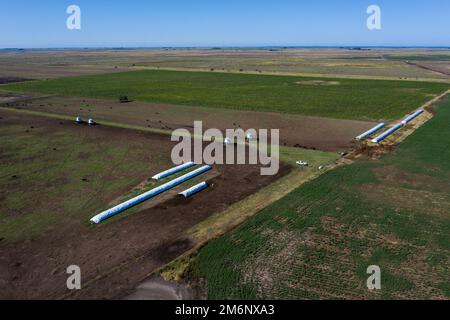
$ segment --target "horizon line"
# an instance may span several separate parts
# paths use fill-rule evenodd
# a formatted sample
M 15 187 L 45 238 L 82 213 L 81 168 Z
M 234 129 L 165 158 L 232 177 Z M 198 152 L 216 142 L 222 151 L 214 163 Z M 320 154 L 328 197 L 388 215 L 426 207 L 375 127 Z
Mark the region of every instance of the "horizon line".
M 103 49 L 215 49 L 217 50 L 224 49 L 295 49 L 308 48 L 312 49 L 316 48 L 353 49 L 384 49 L 382 48 L 391 49 L 407 49 L 411 48 L 435 49 L 450 49 L 450 46 L 446 45 L 404 45 L 400 46 L 384 45 L 252 45 L 244 46 L 246 45 L 229 46 L 231 45 L 217 46 L 212 45 L 210 46 L 79 46 L 43 47 L 0 47 L 1 51 L 16 50 L 71 50 L 78 49 L 76 50 Z

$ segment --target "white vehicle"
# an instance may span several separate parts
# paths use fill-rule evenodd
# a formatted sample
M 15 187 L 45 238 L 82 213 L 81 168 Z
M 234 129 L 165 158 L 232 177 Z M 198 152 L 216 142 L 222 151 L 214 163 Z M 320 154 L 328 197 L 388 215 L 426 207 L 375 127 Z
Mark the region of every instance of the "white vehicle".
M 96 123 L 93 119 L 89 119 L 88 122 L 89 125 L 95 125 Z
M 308 166 L 308 163 L 305 161 L 300 160 L 296 162 L 297 165 L 302 166 Z

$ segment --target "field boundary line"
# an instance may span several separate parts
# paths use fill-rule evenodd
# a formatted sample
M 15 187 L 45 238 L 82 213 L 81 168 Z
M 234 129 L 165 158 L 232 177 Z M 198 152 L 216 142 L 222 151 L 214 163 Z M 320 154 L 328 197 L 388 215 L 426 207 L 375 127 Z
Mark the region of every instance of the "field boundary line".
M 100 120 L 97 124 L 111 127 L 134 130 L 153 133 L 157 134 L 168 135 L 170 136 L 172 133 L 172 131 L 163 129 L 151 128 L 141 126 L 124 124 L 119 123 L 115 122 L 107 121 Z M 50 118 L 75 122 L 74 118 L 69 116 L 58 114 L 45 112 L 13 108 L 2 106 L 0 106 L 0 110 L 4 110 L 28 115 L 45 117 Z
M 399 81 L 421 82 L 442 83 L 450 83 L 450 79 L 426 78 L 412 78 L 400 79 L 396 77 L 371 76 L 365 75 L 348 75 L 332 74 L 310 73 L 296 73 L 286 72 L 264 71 L 259 72 L 250 70 L 239 71 L 238 69 L 230 69 L 229 71 L 217 70 L 211 71 L 207 68 L 198 68 L 154 67 L 143 67 L 133 67 L 128 70 L 122 72 L 135 71 L 155 70 L 172 71 L 197 72 L 229 74 L 239 74 L 262 75 L 260 76 L 268 75 L 275 76 L 298 77 L 328 78 L 333 79 L 343 79 L 366 80 L 376 80 Z

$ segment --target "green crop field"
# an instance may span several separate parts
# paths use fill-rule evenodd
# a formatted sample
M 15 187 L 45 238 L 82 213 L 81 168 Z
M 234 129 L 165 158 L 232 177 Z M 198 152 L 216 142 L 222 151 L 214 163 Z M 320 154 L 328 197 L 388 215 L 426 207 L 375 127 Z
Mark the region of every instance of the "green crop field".
M 95 98 L 117 99 L 122 95 L 126 95 L 131 99 L 141 101 L 222 108 L 227 108 L 260 111 L 268 111 L 345 119 L 373 120 L 398 118 L 419 107 L 434 96 L 449 89 L 449 84 L 436 83 L 378 80 L 369 80 L 314 78 L 262 75 L 197 72 L 185 72 L 156 70 L 154 71 L 140 71 L 29 82 L 0 86 L 1 89 L 22 92 L 42 93 Z
M 446 99 L 438 108 L 437 115 L 414 133 L 392 153 L 377 161 L 363 161 L 338 168 L 301 187 L 259 213 L 231 232 L 211 242 L 201 249 L 195 261 L 191 266 L 190 277 L 206 279 L 208 299 L 291 299 L 320 298 L 339 299 L 344 298 L 389 299 L 404 298 L 425 299 L 429 298 L 440 299 L 450 298 L 450 186 L 450 149 L 446 147 L 450 131 L 450 100 Z M 366 270 L 369 265 L 378 265 L 381 269 L 381 290 L 369 291 L 366 286 L 367 277 Z

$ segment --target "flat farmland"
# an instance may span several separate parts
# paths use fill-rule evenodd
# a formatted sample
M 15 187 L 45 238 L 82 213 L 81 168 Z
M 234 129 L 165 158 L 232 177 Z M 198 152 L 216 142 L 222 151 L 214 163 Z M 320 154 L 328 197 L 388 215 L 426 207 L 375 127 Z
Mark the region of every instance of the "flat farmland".
M 196 244 L 185 232 L 197 224 L 266 186 L 289 172 L 290 168 L 282 163 L 278 176 L 259 176 L 259 166 L 253 165 L 231 166 L 219 165 L 202 177 L 213 186 L 193 199 L 186 200 L 176 197 L 177 193 L 192 185 L 187 183 L 115 217 L 102 225 L 90 225 L 89 220 L 94 214 L 152 187 L 154 183 L 149 180 L 152 175 L 171 166 L 170 154 L 173 144 L 168 136 L 104 126 L 77 125 L 71 121 L 33 116 L 0 109 L 0 162 L 0 201 L 2 208 L 0 215 L 0 282 L 4 289 L 0 294 L 3 299 L 22 298 L 32 299 L 71 298 L 111 298 L 124 296 L 148 276 L 150 272 L 175 258 Z M 84 289 L 74 295 L 69 295 L 65 283 L 67 265 L 77 264 L 83 269 Z
M 65 76 L 98 73 L 110 70 L 162 69 L 215 71 L 226 72 L 288 74 L 302 76 L 352 77 L 359 78 L 406 79 L 416 80 L 425 79 L 444 81 L 449 79 L 448 74 L 422 68 L 405 62 L 410 61 L 432 61 L 449 65 L 450 50 L 446 49 L 412 49 L 374 48 L 358 50 L 354 48 L 167 48 L 129 48 L 113 49 L 19 50 L 8 50 L 0 51 L 0 77 L 21 75 L 35 79 L 58 78 Z
M 450 298 L 449 196 L 450 156 L 445 148 L 450 118 L 449 99 L 434 109 L 431 100 L 449 89 L 449 50 L 336 48 L 330 49 L 266 48 L 214 48 L 177 49 L 137 49 L 0 50 L 0 285 L 0 299 L 109 299 L 126 297 L 157 272 L 167 279 L 185 280 L 206 289 L 208 299 L 399 299 Z M 95 214 L 183 174 L 182 172 L 157 183 L 149 177 L 172 166 L 170 133 L 179 127 L 192 131 L 194 121 L 202 120 L 204 129 L 280 129 L 280 172 L 274 176 L 261 176 L 259 165 L 214 165 L 212 170 L 98 225 L 91 225 L 88 220 Z M 383 120 L 388 125 L 428 102 L 425 114 L 378 146 L 353 138 Z M 70 292 L 66 289 L 66 267 L 74 264 L 82 267 L 83 291 Z M 383 291 L 368 291 L 365 285 L 367 265 L 380 265 Z M 201 181 L 207 181 L 211 187 L 189 199 L 180 198 L 177 193 Z M 75 116 L 98 121 L 96 126 L 74 124 Z M 126 96 L 132 101 L 120 103 L 119 96 Z M 297 160 L 307 161 L 308 166 L 296 165 Z
M 182 128 L 192 131 L 194 122 L 201 119 L 204 129 L 217 128 L 223 131 L 230 128 L 255 129 L 280 129 L 280 144 L 289 147 L 301 147 L 326 151 L 344 151 L 353 147 L 353 141 L 354 137 L 374 126 L 374 122 L 316 117 L 280 113 L 233 110 L 218 108 L 197 107 L 144 102 L 136 101 L 124 104 L 114 100 L 55 96 L 42 98 L 38 96 L 19 94 L 5 94 L 3 97 L 5 106 L 19 110 L 66 116 L 71 119 L 78 115 L 85 119 L 93 118 L 100 123 L 105 121 L 149 130 L 164 131 L 169 135 L 173 129 Z M 3 95 L 0 92 L 0 103 Z
M 393 119 L 398 118 L 420 106 L 427 101 L 448 89 L 448 84 L 404 81 L 339 79 L 284 76 L 196 72 L 188 72 L 153 70 L 78 77 L 41 81 L 34 81 L 1 86 L 0 89 L 28 93 L 40 93 L 116 100 L 122 95 L 126 95 L 132 100 L 183 105 L 265 112 L 273 112 L 345 119 L 373 121 L 383 119 Z
M 16 50 L 0 50 L 0 83 L 12 78 L 33 79 L 47 79 L 96 74 L 109 73 L 124 70 L 118 68 L 114 65 L 100 65 L 97 63 L 90 63 L 86 56 L 82 57 L 81 51 L 73 52 L 74 57 L 71 59 L 71 55 L 67 52 L 63 50 L 50 51 L 34 50 L 26 50 L 22 51 Z M 64 56 L 63 61 L 54 56 L 59 55 Z
M 188 274 L 193 279 L 203 279 L 210 299 L 450 299 L 450 197 L 449 180 L 450 174 L 449 149 L 445 147 L 449 135 L 450 103 L 448 99 L 438 105 L 435 116 L 406 139 L 396 150 L 377 161 L 362 160 L 346 166 L 339 167 L 298 188 L 284 198 L 258 213 L 233 231 L 211 242 L 201 249 Z M 369 265 L 380 265 L 382 290 L 368 290 L 366 286 L 367 275 L 366 270 Z
M 85 66 L 61 64 L 50 64 L 44 65 L 37 63 L 18 63 L 14 64 L 4 63 L 0 62 L 0 83 L 13 82 L 9 79 L 26 80 L 30 80 L 35 79 L 42 80 L 55 78 L 79 76 L 86 75 L 90 75 L 123 71 L 128 69 L 117 69 L 113 67 Z

